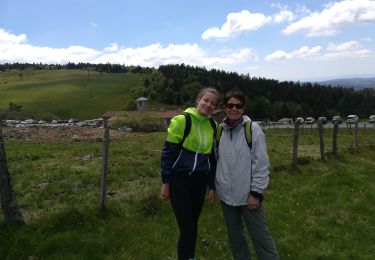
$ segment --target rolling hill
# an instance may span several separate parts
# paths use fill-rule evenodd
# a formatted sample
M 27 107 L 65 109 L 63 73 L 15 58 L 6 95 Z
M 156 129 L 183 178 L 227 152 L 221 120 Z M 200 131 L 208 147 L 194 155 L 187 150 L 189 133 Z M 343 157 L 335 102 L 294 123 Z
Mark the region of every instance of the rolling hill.
M 336 79 L 323 81 L 316 82 L 322 85 L 328 86 L 329 85 L 333 86 L 348 87 L 352 87 L 357 90 L 367 88 L 375 88 L 375 78 L 344 78 L 340 79 Z
M 79 70 L 61 70 L 49 71 L 45 70 L 43 71 L 2 72 L 0 74 L 0 109 L 6 110 L 10 102 L 22 106 L 21 112 L 13 112 L 8 114 L 8 118 L 25 118 L 34 117 L 40 119 L 70 118 L 87 119 L 101 117 L 105 112 L 110 111 L 125 110 L 133 100 L 131 94 L 134 90 L 143 88 L 142 74 L 136 73 L 102 73 L 93 71 Z
M 356 91 L 350 88 L 329 88 L 322 85 L 331 85 L 367 87 L 374 86 L 375 78 L 346 80 L 337 82 L 327 81 L 317 84 L 294 82 L 281 82 L 264 78 L 257 78 L 239 74 L 182 65 L 169 65 L 161 66 L 157 69 L 136 67 L 124 67 L 108 64 L 68 64 L 64 67 L 53 67 L 53 65 L 23 64 L 0 64 L 0 118 L 17 119 L 26 119 L 30 118 L 47 120 L 72 118 L 81 120 L 101 117 L 105 112 L 129 110 L 135 109 L 135 99 L 141 96 L 149 97 L 148 110 L 171 109 L 185 107 L 194 103 L 197 94 L 202 87 L 215 86 L 221 94 L 238 87 L 248 97 L 246 113 L 257 119 L 325 115 L 330 116 L 338 114 L 342 115 L 357 114 L 362 117 L 374 114 L 375 104 L 375 88 L 364 91 L 360 90 Z M 21 111 L 17 111 L 21 105 Z

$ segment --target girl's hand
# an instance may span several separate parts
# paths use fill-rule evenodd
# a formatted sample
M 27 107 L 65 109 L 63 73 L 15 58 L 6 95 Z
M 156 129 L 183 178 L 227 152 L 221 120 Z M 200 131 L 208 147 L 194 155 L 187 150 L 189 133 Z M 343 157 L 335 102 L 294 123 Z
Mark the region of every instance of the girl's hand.
M 208 202 L 211 203 L 214 201 L 215 195 L 215 190 L 211 189 L 210 189 L 208 193 Z
M 160 194 L 159 198 L 160 196 L 160 199 L 164 200 L 168 200 L 170 198 L 169 189 L 169 184 L 165 183 L 163 184 L 162 185 Z

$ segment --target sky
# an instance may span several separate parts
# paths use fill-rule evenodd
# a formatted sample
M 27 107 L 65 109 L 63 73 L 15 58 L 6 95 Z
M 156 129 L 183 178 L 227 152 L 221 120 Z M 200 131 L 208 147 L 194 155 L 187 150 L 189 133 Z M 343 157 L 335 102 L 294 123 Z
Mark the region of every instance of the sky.
M 156 68 L 165 64 L 184 64 L 245 74 L 255 77 L 262 77 L 280 80 L 304 81 L 359 77 L 375 77 L 375 0 L 346 0 L 338 1 L 316 0 L 295 1 L 287 0 L 275 1 L 263 0 L 33 0 L 0 0 L 0 63 L 28 63 L 65 64 L 69 62 L 109 63 L 128 65 L 137 65 Z

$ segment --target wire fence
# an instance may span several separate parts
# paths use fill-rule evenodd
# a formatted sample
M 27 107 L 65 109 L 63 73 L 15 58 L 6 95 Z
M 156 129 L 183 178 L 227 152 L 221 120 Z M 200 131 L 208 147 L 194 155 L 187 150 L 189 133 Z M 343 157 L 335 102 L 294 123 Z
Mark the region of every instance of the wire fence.
M 328 153 L 336 157 L 339 151 L 338 146 L 342 149 L 344 143 L 349 149 L 359 149 L 359 144 L 361 140 L 364 144 L 368 140 L 375 140 L 375 124 L 358 123 L 352 124 L 333 124 L 329 123 L 325 124 L 320 123 L 308 125 L 295 122 L 294 125 L 270 125 L 262 126 L 263 131 L 265 132 L 266 136 L 270 136 L 274 135 L 288 137 L 293 137 L 292 142 L 292 153 L 291 164 L 293 169 L 297 168 L 298 162 L 300 144 L 301 140 L 309 139 L 312 144 L 319 147 L 321 161 L 326 159 L 327 151 L 331 151 Z

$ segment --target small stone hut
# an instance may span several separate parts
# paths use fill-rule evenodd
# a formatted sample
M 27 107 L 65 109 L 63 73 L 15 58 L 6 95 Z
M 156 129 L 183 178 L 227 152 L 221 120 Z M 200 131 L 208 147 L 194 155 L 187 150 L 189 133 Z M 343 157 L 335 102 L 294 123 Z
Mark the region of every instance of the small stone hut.
M 141 97 L 136 100 L 137 111 L 142 112 L 147 112 L 148 110 L 148 99 L 145 97 Z

